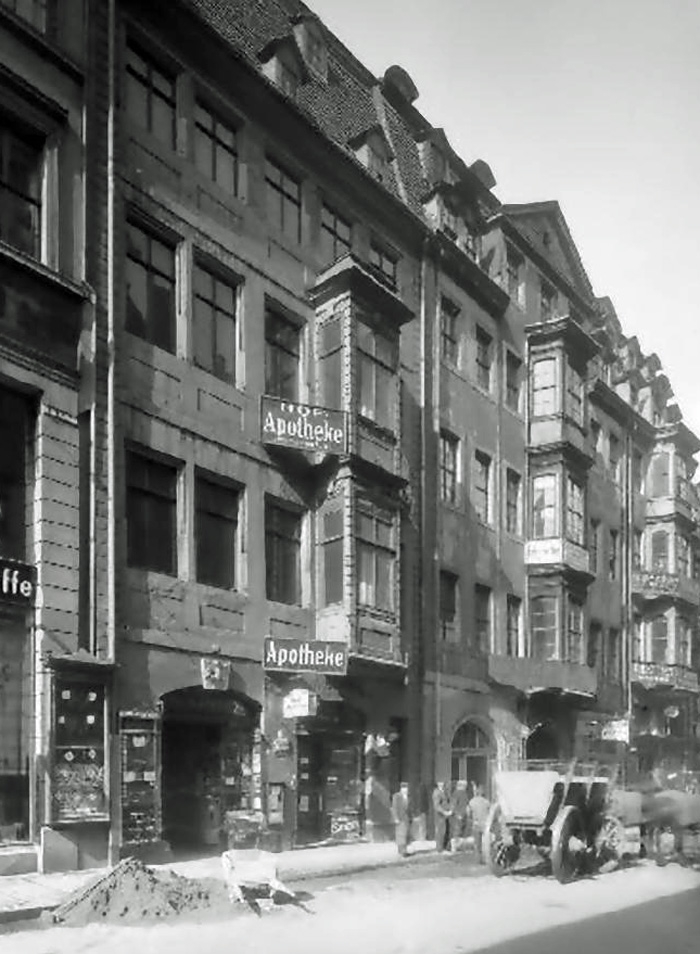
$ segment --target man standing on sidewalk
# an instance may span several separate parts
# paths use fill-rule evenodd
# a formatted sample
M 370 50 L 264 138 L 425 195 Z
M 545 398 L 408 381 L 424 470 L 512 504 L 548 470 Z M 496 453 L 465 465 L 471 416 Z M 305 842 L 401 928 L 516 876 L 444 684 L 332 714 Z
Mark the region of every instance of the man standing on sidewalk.
M 469 802 L 469 811 L 472 822 L 472 826 L 474 841 L 474 847 L 477 863 L 484 863 L 483 852 L 483 837 L 490 808 L 490 804 L 483 794 L 483 786 L 479 784 L 474 784 L 474 794 L 472 798 Z
M 407 854 L 407 849 L 409 841 L 410 829 L 409 795 L 409 787 L 407 782 L 401 782 L 399 791 L 394 794 L 392 800 L 392 814 L 395 825 L 395 838 L 399 854 L 404 858 Z
M 469 810 L 468 806 L 469 800 L 466 780 L 461 779 L 456 782 L 456 786 L 452 798 L 452 816 L 450 820 L 450 838 L 451 848 L 453 852 L 457 851 L 459 847 L 463 847 L 467 832 L 467 825 Z
M 444 782 L 437 782 L 433 794 L 432 798 L 434 813 L 435 835 L 436 847 L 438 852 L 442 852 L 449 847 L 449 827 L 452 810 L 451 800 Z

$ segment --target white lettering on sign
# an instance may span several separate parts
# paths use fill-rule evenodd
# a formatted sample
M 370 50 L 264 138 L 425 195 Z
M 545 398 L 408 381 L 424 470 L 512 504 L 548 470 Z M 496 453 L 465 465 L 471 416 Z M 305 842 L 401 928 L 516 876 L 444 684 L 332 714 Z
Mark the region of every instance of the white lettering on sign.
M 336 453 L 345 448 L 346 418 L 345 412 L 280 401 L 265 395 L 262 400 L 262 438 L 264 442 L 314 450 L 323 450 Z
M 0 596 L 17 602 L 28 603 L 33 602 L 35 594 L 34 567 L 22 564 L 17 565 L 8 561 L 0 560 Z
M 344 674 L 347 664 L 347 654 L 343 644 L 331 642 L 319 643 L 313 640 L 303 641 L 268 637 L 265 641 L 264 668 L 295 671 L 320 671 Z

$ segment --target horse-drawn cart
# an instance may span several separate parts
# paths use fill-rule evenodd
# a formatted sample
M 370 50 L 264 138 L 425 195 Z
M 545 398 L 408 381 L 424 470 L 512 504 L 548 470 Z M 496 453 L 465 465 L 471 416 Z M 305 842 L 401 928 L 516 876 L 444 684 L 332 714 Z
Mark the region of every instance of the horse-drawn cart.
M 590 765 L 528 761 L 515 771 L 497 771 L 494 776 L 496 797 L 490 812 L 484 835 L 485 859 L 494 875 L 501 876 L 512 870 L 524 853 L 533 851 L 550 860 L 553 874 L 563 884 L 585 871 L 608 870 L 617 866 L 627 856 L 638 856 L 641 848 L 640 829 L 642 818 L 641 794 L 615 789 L 615 769 Z

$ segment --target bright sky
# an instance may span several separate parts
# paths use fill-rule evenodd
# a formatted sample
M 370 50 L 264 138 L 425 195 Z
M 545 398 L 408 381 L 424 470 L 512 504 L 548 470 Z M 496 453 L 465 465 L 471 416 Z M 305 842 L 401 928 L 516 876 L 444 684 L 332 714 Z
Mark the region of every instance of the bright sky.
M 468 163 L 480 157 L 489 163 L 498 182 L 494 192 L 504 203 L 558 199 L 597 295 L 610 295 L 626 335 L 636 334 L 645 353 L 657 352 L 688 424 L 700 435 L 700 336 L 695 329 L 700 290 L 700 0 L 306 0 L 308 4 L 351 51 L 378 77 L 395 62 L 407 69 L 420 93 L 416 105 L 431 123 L 444 128 L 453 147 Z

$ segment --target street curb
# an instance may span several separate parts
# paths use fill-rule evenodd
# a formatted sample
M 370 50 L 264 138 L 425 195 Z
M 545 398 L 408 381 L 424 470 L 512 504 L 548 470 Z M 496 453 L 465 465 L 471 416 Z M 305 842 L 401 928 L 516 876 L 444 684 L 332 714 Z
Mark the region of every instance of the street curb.
M 291 866 L 289 871 L 284 873 L 284 879 L 291 884 L 347 874 L 349 875 L 401 865 L 416 860 L 428 859 L 438 855 L 437 851 L 433 849 L 421 849 L 405 858 L 398 857 L 355 864 L 343 864 L 339 863 L 314 870 L 303 870 L 295 871 Z M 38 905 L 0 910 L 0 925 L 24 921 L 36 920 L 44 913 L 52 910 L 59 906 L 60 901 L 54 901 L 44 905 Z M 66 892 L 68 896 L 73 892 Z

